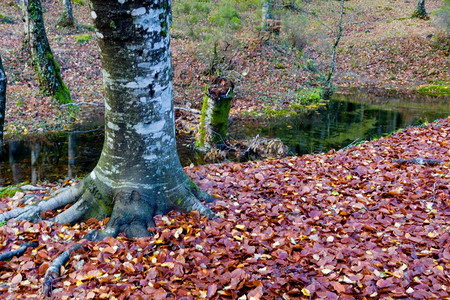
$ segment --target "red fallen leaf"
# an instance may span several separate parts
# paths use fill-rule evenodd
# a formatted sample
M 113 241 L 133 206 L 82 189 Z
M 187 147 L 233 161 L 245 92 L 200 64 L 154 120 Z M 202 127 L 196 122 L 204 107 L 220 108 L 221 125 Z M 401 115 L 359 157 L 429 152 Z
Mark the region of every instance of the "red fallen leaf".
M 345 291 L 345 287 L 341 284 L 338 282 L 333 282 L 332 285 L 335 290 L 339 293 L 344 293 Z
M 43 276 L 49 267 L 51 263 L 49 262 L 45 262 L 41 264 L 38 269 L 38 274 L 42 276 L 42 274 Z
M 123 263 L 123 267 L 124 271 L 128 274 L 131 274 L 135 272 L 135 269 L 133 265 L 129 262 L 125 262 Z
M 147 286 L 141 289 L 146 294 L 151 295 L 151 299 L 157 300 L 161 300 L 166 298 L 167 294 L 167 292 L 162 288 L 155 289 L 154 287 Z
M 217 284 L 211 284 L 213 285 L 209 285 L 207 291 L 207 296 L 208 298 L 213 296 L 213 294 L 214 296 L 217 290 Z
M 387 278 L 389 279 L 379 279 L 376 283 L 377 286 L 381 288 L 383 288 L 388 287 L 393 285 L 393 283 L 392 278 Z
M 247 295 L 247 299 L 252 300 L 259 300 L 260 298 L 263 294 L 262 286 L 259 286 L 249 292 Z
M 264 179 L 264 175 L 260 173 L 256 173 L 258 174 L 255 174 L 255 178 L 259 180 L 259 181 L 263 181 Z
M 107 247 L 103 249 L 102 252 L 109 253 L 107 254 L 112 254 L 116 253 L 116 249 L 112 247 Z
M 27 270 L 31 269 L 35 267 L 35 263 L 33 261 L 29 261 L 25 263 L 21 266 L 21 270 Z
M 49 260 L 51 259 L 48 255 L 46 250 L 42 249 L 43 250 L 39 250 L 37 253 L 38 256 L 44 259 Z
M 11 283 L 14 284 L 19 284 L 22 280 L 22 276 L 20 273 L 18 274 L 12 278 Z

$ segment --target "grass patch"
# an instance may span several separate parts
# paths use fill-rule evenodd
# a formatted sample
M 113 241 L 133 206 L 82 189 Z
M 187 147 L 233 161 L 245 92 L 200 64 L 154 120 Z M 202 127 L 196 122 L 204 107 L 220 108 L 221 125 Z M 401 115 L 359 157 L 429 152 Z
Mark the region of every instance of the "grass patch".
M 16 192 L 20 192 L 21 190 L 21 189 L 14 186 L 6 186 L 8 187 L 1 188 L 0 191 L 0 198 L 1 198 L 9 197 L 10 198 L 14 196 Z
M 81 0 L 72 0 L 73 2 L 78 4 L 82 6 L 86 5 L 85 1 Z
M 427 95 L 438 96 L 449 96 L 450 94 L 450 87 L 448 83 L 449 82 L 441 82 L 443 83 L 439 83 L 433 84 L 420 86 L 417 90 L 419 93 Z
M 264 111 L 265 114 L 274 117 L 282 117 L 293 116 L 305 112 L 313 111 L 318 109 L 322 106 L 326 106 L 326 102 L 323 99 L 322 95 L 323 91 L 321 88 L 309 89 L 301 90 L 295 93 L 294 98 L 290 104 L 289 102 L 289 108 L 266 108 Z
M 88 42 L 92 39 L 92 36 L 89 34 L 79 34 L 81 35 L 76 35 L 74 36 L 76 40 L 79 44 L 84 44 Z

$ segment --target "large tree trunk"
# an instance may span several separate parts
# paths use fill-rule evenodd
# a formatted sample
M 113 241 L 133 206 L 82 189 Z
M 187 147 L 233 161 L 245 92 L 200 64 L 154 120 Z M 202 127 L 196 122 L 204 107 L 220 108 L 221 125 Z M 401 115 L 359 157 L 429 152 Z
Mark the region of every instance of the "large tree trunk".
M 63 10 L 60 20 L 58 21 L 58 25 L 65 27 L 71 27 L 75 26 L 75 20 L 73 16 L 71 0 L 62 0 Z
M 122 231 L 129 237 L 149 236 L 147 228 L 154 225 L 153 216 L 160 214 L 164 214 L 174 209 L 184 212 L 195 210 L 211 218 L 214 213 L 198 199 L 213 200 L 214 198 L 200 189 L 187 177 L 179 161 L 176 149 L 174 116 L 172 100 L 172 73 L 168 30 L 170 6 L 170 0 L 92 0 L 90 4 L 101 52 L 104 78 L 105 108 L 105 140 L 101 156 L 96 167 L 83 181 L 46 201 L 42 201 L 35 205 L 13 210 L 0 214 L 0 221 L 12 218 L 34 220 L 39 218 L 39 212 L 64 206 L 69 203 L 75 204 L 54 218 L 56 223 L 72 223 L 94 217 L 100 219 L 111 217 L 104 231 L 90 233 L 86 238 L 90 240 L 97 240 L 107 236 L 115 236 Z M 60 260 L 56 264 L 47 270 L 49 286 L 58 275 Z M 68 251 L 61 261 L 66 261 L 71 251 Z
M 62 80 L 59 66 L 54 58 L 49 44 L 45 30 L 41 4 L 39 0 L 24 0 L 24 20 L 26 28 L 26 34 L 24 38 L 24 41 L 30 49 L 34 68 L 37 75 L 40 88 L 44 95 L 52 96 L 61 103 L 66 103 L 71 102 L 70 92 Z
M 418 0 L 417 3 L 416 8 L 413 14 L 413 17 L 415 17 L 423 19 L 427 19 L 428 17 L 428 16 L 425 9 L 425 0 Z
M 3 146 L 3 132 L 5 115 L 6 99 L 6 93 L 7 79 L 2 63 L 1 54 L 0 57 L 0 157 L 2 152 Z
M 17 209 L 0 215 L 0 221 L 11 218 L 22 219 L 36 219 L 40 211 L 47 209 L 53 209 L 72 202 L 77 202 L 67 210 L 55 217 L 54 221 L 60 223 L 71 223 L 88 219 L 92 217 L 100 219 L 110 217 L 106 229 L 100 232 L 94 232 L 85 238 L 96 240 L 123 232 L 129 237 L 150 235 L 147 228 L 154 225 L 153 216 L 175 209 L 185 212 L 195 210 L 210 217 L 214 214 L 199 199 L 210 200 L 214 198 L 201 190 L 187 177 L 179 161 L 176 149 L 174 116 L 172 100 L 172 73 L 168 30 L 170 6 L 170 0 L 92 0 L 90 4 L 99 43 L 103 68 L 105 101 L 105 141 L 99 162 L 92 172 L 79 184 L 46 201 L 40 202 L 36 206 Z

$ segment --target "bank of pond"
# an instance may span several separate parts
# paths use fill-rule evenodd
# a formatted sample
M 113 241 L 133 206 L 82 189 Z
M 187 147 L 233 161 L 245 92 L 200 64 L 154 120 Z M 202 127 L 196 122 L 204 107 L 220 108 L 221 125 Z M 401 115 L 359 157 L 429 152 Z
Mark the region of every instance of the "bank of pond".
M 341 149 L 361 142 L 386 136 L 400 129 L 410 126 L 418 126 L 450 115 L 450 103 L 447 97 L 438 97 L 358 90 L 345 93 L 339 93 L 317 110 L 283 118 L 254 117 L 245 115 L 233 116 L 229 124 L 228 137 L 233 140 L 251 140 L 257 138 L 278 138 L 287 146 L 289 155 L 298 155 L 327 152 L 331 149 Z M 104 136 L 103 129 L 96 124 L 96 128 L 82 128 L 78 131 L 54 133 L 5 141 L 0 162 L 0 186 L 28 182 L 33 183 L 46 181 L 50 182 L 69 177 L 84 176 L 94 168 L 101 152 Z M 193 150 L 194 141 L 193 137 L 180 135 L 177 139 L 179 156 L 183 165 L 198 164 L 204 163 L 202 157 Z

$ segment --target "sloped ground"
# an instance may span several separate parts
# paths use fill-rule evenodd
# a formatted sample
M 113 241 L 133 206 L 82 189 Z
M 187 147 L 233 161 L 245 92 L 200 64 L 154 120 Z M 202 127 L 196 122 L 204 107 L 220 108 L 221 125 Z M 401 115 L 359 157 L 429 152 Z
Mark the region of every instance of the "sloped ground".
M 245 164 L 231 163 L 187 168 L 186 172 L 205 190 L 222 198 L 211 205 L 218 217 L 214 220 L 207 220 L 195 213 L 187 214 L 173 213 L 158 219 L 154 237 L 134 240 L 123 237 L 84 244 L 83 248 L 73 255 L 55 286 L 53 293 L 55 299 L 312 299 L 445 299 L 449 294 L 450 254 L 449 250 L 450 188 L 450 118 L 420 128 L 412 127 L 385 138 L 340 151 L 271 161 L 250 162 Z M 0 229 L 0 252 L 8 251 L 23 242 L 38 240 L 40 246 L 33 250 L 29 249 L 23 256 L 0 264 L 0 298 L 41 299 L 40 290 L 46 268 L 56 256 L 81 238 L 88 230 L 101 227 L 105 222 L 92 221 L 74 226 L 50 226 L 42 221 L 38 224 L 10 221 Z M 439 165 L 397 164 L 394 160 L 418 157 L 441 160 Z M 24 194 L 16 194 L 15 198 L 2 198 L 2 208 L 17 206 Z M 40 198 L 55 187 L 46 187 Z
M 448 82 L 448 44 L 437 38 L 442 35 L 434 24 L 437 18 L 435 12 L 443 4 L 442 0 L 427 0 L 427 9 L 431 16 L 430 22 L 409 18 L 414 8 L 414 1 L 400 1 L 380 0 L 374 1 L 352 0 L 346 2 L 343 36 L 339 47 L 335 80 L 338 85 L 343 87 L 363 85 L 403 89 L 438 81 Z M 6 134 L 10 136 L 68 128 L 88 115 L 100 115 L 103 107 L 101 66 L 98 49 L 92 29 L 87 5 L 73 4 L 75 17 L 78 22 L 77 29 L 58 28 L 57 21 L 61 14 L 61 1 L 49 0 L 43 2 L 47 32 L 56 59 L 60 64 L 63 78 L 70 90 L 74 101 L 94 104 L 81 106 L 82 112 L 78 113 L 66 107 L 60 107 L 49 99 L 40 95 L 28 54 L 21 49 L 23 27 L 20 10 L 10 2 L 1 1 L 0 31 L 3 35 L 0 47 L 9 82 L 7 94 Z M 313 58 L 315 66 L 325 75 L 328 71 L 330 59 L 330 46 L 333 41 L 331 35 L 323 35 L 324 27 L 316 22 L 312 16 L 307 15 L 312 29 L 298 25 L 293 32 L 300 35 L 292 41 L 289 32 L 283 29 L 280 37 L 275 37 L 248 26 L 236 31 L 236 36 L 241 42 L 239 47 L 221 52 L 219 56 L 226 56 L 223 65 L 224 74 L 236 82 L 235 99 L 231 113 L 262 113 L 266 108 L 285 107 L 294 100 L 295 92 L 304 88 L 310 88 L 320 83 L 316 74 L 308 70 L 308 58 Z M 198 41 L 194 41 L 174 29 L 172 42 L 174 73 L 174 98 L 176 106 L 200 108 L 205 84 L 214 76 L 205 74 L 210 64 L 198 57 Z M 304 3 L 306 9 L 315 13 L 332 28 L 336 28 L 338 1 L 310 1 Z M 304 43 L 303 56 L 295 49 L 288 48 L 286 42 Z M 303 16 L 292 13 L 295 18 Z M 302 36 L 303 29 L 309 30 Z
M 444 32 L 444 25 L 439 19 L 437 12 L 444 1 L 431 0 L 426 2 L 426 8 L 431 20 L 422 20 L 415 18 L 410 18 L 415 7 L 417 1 L 387 1 L 379 0 L 373 1 L 353 0 L 348 2 L 345 18 L 346 23 L 337 59 L 337 83 L 343 86 L 359 86 L 363 85 L 393 88 L 410 88 L 417 85 L 446 81 L 448 86 L 448 60 L 449 50 L 448 33 Z

